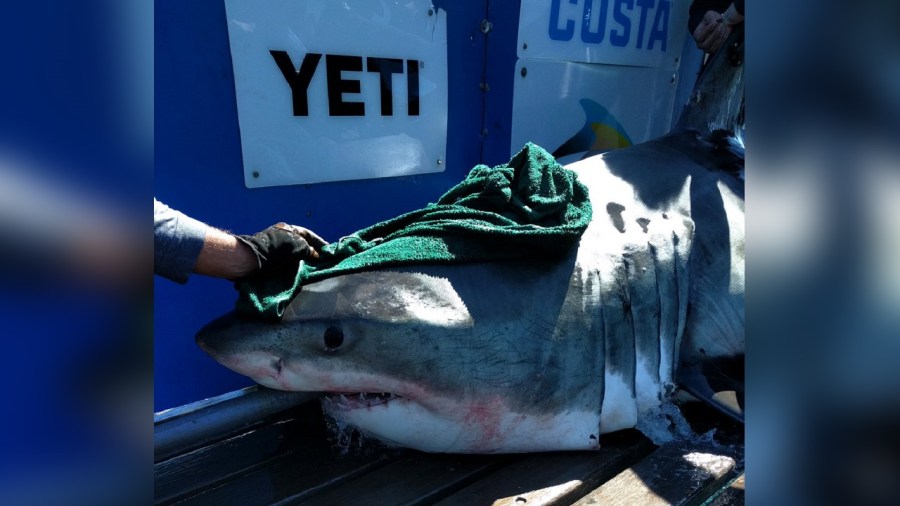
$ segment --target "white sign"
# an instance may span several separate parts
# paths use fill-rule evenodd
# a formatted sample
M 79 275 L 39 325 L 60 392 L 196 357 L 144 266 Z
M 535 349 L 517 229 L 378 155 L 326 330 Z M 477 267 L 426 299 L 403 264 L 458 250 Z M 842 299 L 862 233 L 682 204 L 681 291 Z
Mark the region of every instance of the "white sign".
M 559 158 L 590 150 L 610 150 L 636 144 L 664 134 L 668 131 L 672 116 L 676 78 L 672 70 L 614 65 L 606 65 L 525 59 L 517 62 L 514 87 L 512 124 L 510 153 L 515 153 L 527 142 L 534 142 Z
M 410 0 L 404 3 L 382 0 L 225 0 L 242 146 L 245 182 L 248 188 L 430 173 L 444 170 L 448 106 L 446 13 L 433 7 L 429 0 Z
M 689 0 L 521 0 L 517 57 L 592 63 L 601 63 L 676 69 L 686 34 Z

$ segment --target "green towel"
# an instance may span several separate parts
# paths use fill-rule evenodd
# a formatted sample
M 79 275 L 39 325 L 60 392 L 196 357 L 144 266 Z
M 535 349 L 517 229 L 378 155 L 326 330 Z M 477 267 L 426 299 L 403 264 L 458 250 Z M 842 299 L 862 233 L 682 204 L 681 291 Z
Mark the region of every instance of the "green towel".
M 246 315 L 273 320 L 279 319 L 287 305 L 305 284 L 334 276 L 386 267 L 415 264 L 476 262 L 545 257 L 563 254 L 576 245 L 591 219 L 592 211 L 586 187 L 578 181 L 575 173 L 563 167 L 545 150 L 529 142 L 508 164 L 494 167 L 479 165 L 473 168 L 465 179 L 442 196 L 438 202 L 364 229 L 322 248 L 319 259 L 300 263 L 295 272 L 242 279 L 234 284 L 240 293 L 235 310 Z

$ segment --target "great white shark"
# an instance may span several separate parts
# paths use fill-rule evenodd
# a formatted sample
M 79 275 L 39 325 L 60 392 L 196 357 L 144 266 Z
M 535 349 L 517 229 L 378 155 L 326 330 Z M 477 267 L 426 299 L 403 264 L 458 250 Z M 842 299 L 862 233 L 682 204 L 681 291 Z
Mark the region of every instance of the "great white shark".
M 634 146 L 584 158 L 567 165 L 588 188 L 594 215 L 579 244 L 561 259 L 416 266 L 376 270 L 334 277 L 304 286 L 275 324 L 228 314 L 209 324 L 196 335 L 199 346 L 223 365 L 269 388 L 322 393 L 323 408 L 338 420 L 392 444 L 432 452 L 490 453 L 596 449 L 602 434 L 633 427 L 651 431 L 669 424 L 664 413 L 683 379 L 695 395 L 738 413 L 734 400 L 725 398 L 713 371 L 742 359 L 744 350 L 744 222 L 743 159 L 731 136 L 710 135 L 715 117 L 693 111 L 703 124 L 683 125 L 675 133 Z M 723 98 L 701 104 L 702 79 L 691 107 L 720 107 Z M 718 62 L 730 80 L 740 79 L 739 64 Z

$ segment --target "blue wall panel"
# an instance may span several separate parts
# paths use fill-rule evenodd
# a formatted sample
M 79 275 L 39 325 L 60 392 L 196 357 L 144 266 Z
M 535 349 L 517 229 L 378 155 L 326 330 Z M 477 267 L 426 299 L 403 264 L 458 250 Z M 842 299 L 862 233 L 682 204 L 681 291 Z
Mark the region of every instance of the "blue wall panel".
M 486 94 L 484 118 L 484 126 L 486 133 L 483 154 L 486 163 L 494 165 L 508 161 L 511 154 L 510 137 L 516 60 L 520 4 L 520 0 L 490 0 L 488 7 L 487 17 L 492 26 L 487 36 L 486 61 L 486 81 L 490 88 Z M 517 151 L 519 147 L 513 147 L 512 151 Z
M 444 173 L 394 178 L 255 189 L 245 189 L 229 46 L 223 0 L 157 0 L 155 10 L 155 196 L 162 201 L 205 222 L 239 233 L 253 233 L 281 220 L 308 227 L 329 240 L 435 201 L 442 193 L 462 179 L 472 166 L 482 161 L 484 93 L 478 84 L 484 81 L 485 37 L 480 28 L 488 6 L 483 2 L 435 1 L 435 5 L 448 13 L 449 114 L 446 169 Z M 249 385 L 250 381 L 216 364 L 195 346 L 192 336 L 204 323 L 232 308 L 237 295 L 228 281 L 194 277 L 184 286 L 156 277 L 154 298 L 155 374 L 155 410 L 162 410 Z M 515 44 L 516 21 L 503 28 L 511 31 L 511 44 Z M 489 163 L 498 163 L 509 157 L 492 155 Z M 517 4 L 509 8 L 517 13 Z

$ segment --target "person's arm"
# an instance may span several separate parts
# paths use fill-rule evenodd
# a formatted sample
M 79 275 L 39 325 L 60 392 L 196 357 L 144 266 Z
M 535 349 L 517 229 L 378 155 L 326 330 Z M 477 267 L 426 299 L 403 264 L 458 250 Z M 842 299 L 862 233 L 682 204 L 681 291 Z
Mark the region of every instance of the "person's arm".
M 182 213 L 154 199 L 154 273 L 179 283 L 185 283 L 193 271 L 198 257 L 203 247 L 209 226 Z
M 212 227 L 208 227 L 203 245 L 197 257 L 193 269 L 193 273 L 228 279 L 236 279 L 247 275 L 260 268 L 259 263 L 256 256 L 249 246 L 239 240 L 234 235 Z
M 318 258 L 318 250 L 327 242 L 311 231 L 302 227 L 279 223 L 253 235 L 235 235 L 208 225 L 171 208 L 154 199 L 154 273 L 180 283 L 185 283 L 192 273 L 234 280 L 258 271 L 264 273 L 269 272 L 289 263 L 295 263 L 301 260 Z

